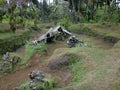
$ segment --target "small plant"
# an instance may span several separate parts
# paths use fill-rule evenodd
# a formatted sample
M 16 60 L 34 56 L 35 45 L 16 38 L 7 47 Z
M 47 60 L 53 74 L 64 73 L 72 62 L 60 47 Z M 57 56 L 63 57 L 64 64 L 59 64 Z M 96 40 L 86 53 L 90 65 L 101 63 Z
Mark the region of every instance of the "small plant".
M 44 80 L 42 81 L 44 82 L 38 81 L 32 82 L 32 87 L 36 89 L 34 90 L 41 90 L 41 88 L 44 88 L 42 90 L 53 90 L 54 86 L 55 88 L 55 83 L 54 79 L 50 78 L 44 78 Z M 27 81 L 23 83 L 18 87 L 19 89 L 20 90 L 31 90 L 30 85 L 31 81 Z M 45 82 L 43 81 L 47 81 L 48 82 Z M 32 90 L 33 90 L 33 89 L 32 88 Z
M 29 81 L 22 83 L 19 88 L 19 90 L 29 90 Z
M 21 61 L 21 57 L 19 55 L 12 53 L 11 53 L 7 56 L 9 57 L 5 56 L 7 57 L 6 59 L 4 54 L 3 59 L 1 63 L 0 64 L 0 71 L 4 73 L 7 73 L 12 71 L 16 69 L 16 65 Z

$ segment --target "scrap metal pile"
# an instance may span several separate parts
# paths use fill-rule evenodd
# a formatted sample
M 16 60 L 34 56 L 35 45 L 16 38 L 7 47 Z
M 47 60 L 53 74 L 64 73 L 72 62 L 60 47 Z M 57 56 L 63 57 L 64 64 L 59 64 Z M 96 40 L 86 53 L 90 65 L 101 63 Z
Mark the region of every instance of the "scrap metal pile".
M 44 84 L 49 85 L 49 82 L 43 78 L 45 78 L 45 76 L 42 72 L 36 71 L 32 71 L 31 73 L 30 71 L 29 77 L 31 80 L 29 84 L 29 88 L 32 90 L 44 90 Z M 38 84 L 37 85 L 37 83 L 38 83 Z
M 35 45 L 33 46 L 37 45 L 37 43 L 43 42 L 48 43 L 53 41 L 54 40 L 63 40 L 67 37 L 69 37 L 68 41 L 67 42 L 68 47 L 70 47 L 70 48 L 75 46 L 77 44 L 81 46 L 87 46 L 87 44 L 82 40 L 77 39 L 79 38 L 75 38 L 77 37 L 70 32 L 64 29 L 60 26 L 56 26 L 58 27 L 53 28 L 55 29 L 51 28 L 47 31 L 49 32 L 47 32 L 43 35 L 41 36 L 37 39 L 33 41 L 32 40 L 32 45 Z
M 2 62 L 0 65 L 0 71 L 6 72 L 5 71 L 14 69 L 14 66 L 17 64 L 20 59 L 20 57 L 10 54 L 12 53 L 6 52 L 4 55 L 3 53 Z
M 26 84 L 23 86 L 22 85 L 18 87 L 15 87 L 14 90 L 51 90 L 52 87 L 53 89 L 55 82 L 54 84 L 54 80 L 50 79 L 45 76 L 46 75 L 42 73 L 44 72 L 37 71 L 33 71 L 29 73 L 29 77 L 30 81 Z
M 54 40 L 63 40 L 67 37 L 72 35 L 73 34 L 68 31 L 64 29 L 60 26 L 57 27 L 53 28 L 55 29 L 51 28 L 47 31 L 49 32 L 47 32 L 41 36 L 37 39 L 33 41 L 32 40 L 32 45 L 37 45 L 37 43 L 43 42 L 48 43 L 53 41 Z
M 67 41 L 68 47 L 71 47 L 69 48 L 74 47 L 77 45 L 82 46 L 88 46 L 83 40 L 79 40 L 79 39 L 75 37 L 77 36 L 70 36 L 69 40 Z

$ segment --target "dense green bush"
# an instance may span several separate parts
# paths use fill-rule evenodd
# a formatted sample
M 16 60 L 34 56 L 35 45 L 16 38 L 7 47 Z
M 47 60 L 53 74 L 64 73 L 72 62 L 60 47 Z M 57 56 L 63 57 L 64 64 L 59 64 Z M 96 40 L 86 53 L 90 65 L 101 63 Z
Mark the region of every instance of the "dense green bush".
M 35 31 L 40 31 L 41 29 L 37 26 L 33 26 L 28 29 Z
M 72 32 L 77 33 L 79 32 L 81 28 L 83 28 L 82 24 L 71 24 L 68 28 L 68 30 Z
M 60 25 L 62 26 L 67 29 L 68 29 L 68 28 L 70 25 L 70 20 L 67 18 L 63 18 L 62 20 L 61 18 Z
M 73 24 L 69 26 L 68 29 L 69 31 L 80 34 L 86 34 L 92 36 L 96 36 L 97 34 L 98 33 L 94 31 L 87 27 L 83 24 Z
M 95 13 L 94 16 L 93 20 L 90 20 L 91 23 L 98 23 L 96 22 L 100 23 L 104 23 L 108 22 L 115 23 L 119 23 L 120 21 L 119 16 L 120 18 L 120 12 L 118 8 L 115 8 L 117 7 L 113 4 L 111 4 L 111 6 L 107 8 L 107 7 L 98 8 Z

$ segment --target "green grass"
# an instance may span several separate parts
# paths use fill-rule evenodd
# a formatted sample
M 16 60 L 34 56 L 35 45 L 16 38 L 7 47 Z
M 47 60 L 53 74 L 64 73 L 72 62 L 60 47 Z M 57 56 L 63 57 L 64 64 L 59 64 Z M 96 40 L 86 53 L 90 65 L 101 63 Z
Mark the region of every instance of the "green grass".
M 18 35 L 20 35 L 16 33 L 12 33 L 8 32 L 10 33 L 0 33 L 0 39 L 4 39 L 13 37 Z
M 73 77 L 71 84 L 74 85 L 78 83 L 78 82 L 82 82 L 85 78 L 88 72 L 89 72 L 89 68 L 86 66 L 85 65 L 83 61 L 82 60 L 76 63 L 72 64 L 71 69 L 72 67 L 72 75 L 73 73 L 72 77 Z
M 87 55 L 86 54 L 85 58 L 81 58 L 79 62 L 78 60 L 78 62 L 73 64 L 72 67 L 73 78 L 72 81 L 68 87 L 63 88 L 63 90 L 69 90 L 71 86 L 73 87 L 71 88 L 76 88 L 76 85 L 78 85 L 77 89 L 76 90 L 79 88 L 81 90 L 95 90 L 92 88 L 94 88 L 93 86 L 95 82 L 102 82 L 104 81 L 101 81 L 105 79 L 108 83 L 112 84 L 109 86 L 110 90 L 118 90 L 120 84 L 119 79 L 117 80 L 111 78 L 115 77 L 114 78 L 116 77 L 112 75 L 116 75 L 116 73 L 114 72 L 108 73 L 108 70 L 113 69 L 115 70 L 116 69 L 112 68 L 112 63 L 113 62 L 109 61 L 109 57 L 107 57 L 107 62 L 106 60 L 106 56 L 108 56 L 109 55 L 111 51 L 107 50 L 103 50 L 96 47 L 91 48 L 83 47 L 77 47 L 75 48 L 74 49 L 74 53 L 77 53 L 75 54 L 79 53 L 81 56 L 80 52 L 88 52 L 88 54 L 86 53 Z M 93 63 L 97 65 L 96 68 L 95 66 L 93 70 L 91 69 L 87 66 L 85 66 L 87 65 L 83 62 L 87 60 L 86 57 L 89 57 L 90 61 L 95 62 Z M 89 80 L 85 83 L 81 85 L 81 84 L 87 77 L 92 70 L 94 72 L 93 77 L 89 82 Z M 114 82 L 109 82 L 109 78 L 110 80 L 112 79 L 113 81 Z M 106 78 L 107 76 L 109 77 L 108 80 Z M 116 79 L 118 77 L 117 75 Z M 97 83 L 98 86 L 99 83 Z M 115 53 L 114 51 L 113 53 Z M 111 64 L 109 64 L 110 62 Z M 73 89 L 71 89 L 73 90 L 75 89 Z M 80 85 L 82 86 L 79 86 Z
M 39 82 L 41 81 L 36 82 L 34 86 L 37 88 L 43 87 L 44 89 L 45 90 L 53 90 L 54 85 L 55 87 L 55 83 L 54 79 L 50 78 L 44 78 L 45 81 L 48 81 L 49 85 L 44 84 L 46 83 Z M 30 90 L 29 86 L 29 82 L 31 81 L 27 81 L 23 83 L 19 86 L 19 90 Z
M 99 24 L 82 24 L 78 23 L 80 24 L 73 24 L 68 27 L 68 28 L 71 32 L 78 33 L 82 33 L 92 36 L 98 36 L 96 35 L 102 36 L 102 38 L 109 36 L 111 37 L 115 37 L 119 39 L 120 39 L 120 24 L 107 24 L 103 25 Z
M 31 42 L 27 42 L 27 44 L 25 46 L 25 52 L 26 54 L 21 63 L 22 64 L 28 63 L 27 62 L 32 56 L 34 54 L 37 52 L 42 53 L 40 54 L 45 54 L 46 52 L 46 48 L 47 50 L 45 43 L 40 43 L 33 47 L 31 44 Z
M 107 69 L 111 67 L 108 65 L 104 65 L 104 61 L 106 57 L 106 56 L 110 54 L 110 51 L 108 50 L 99 49 L 98 47 L 90 47 L 92 48 L 86 47 L 80 47 L 76 46 L 78 47 L 72 48 L 68 51 L 69 53 L 72 52 L 70 55 L 71 58 L 69 58 L 73 60 L 71 61 L 75 61 L 77 62 L 73 62 L 68 66 L 71 68 L 72 72 L 72 80 L 69 85 L 61 89 L 57 89 L 60 90 L 67 90 L 71 89 L 72 86 L 72 89 L 72 90 L 74 90 L 73 88 L 76 88 L 76 85 L 78 85 L 77 89 L 75 89 L 76 90 L 78 90 L 78 88 L 81 90 L 93 90 L 93 86 L 92 86 L 94 81 L 100 81 L 101 79 L 102 78 L 107 76 L 108 75 L 107 73 Z M 89 81 L 89 80 L 85 83 L 81 85 L 81 83 L 85 81 L 84 80 L 88 79 L 87 76 L 89 76 L 89 73 L 91 77 L 90 71 L 91 72 L 93 72 L 93 75 L 94 76 L 89 78 L 93 78 Z M 115 88 L 115 85 L 112 87 L 110 88 Z M 91 64 L 90 65 L 89 67 L 89 60 Z M 116 85 L 117 87 L 119 86 L 117 85 Z M 80 84 L 81 86 L 79 87 Z M 56 88 L 55 90 L 57 90 Z M 115 90 L 117 90 L 116 88 Z
M 9 32 L 10 32 L 10 28 L 9 24 L 5 23 L 0 23 L 0 33 Z
M 68 27 L 68 31 L 69 30 L 74 33 L 81 34 L 86 34 L 92 36 L 96 36 L 94 35 L 99 34 L 95 31 L 92 31 L 91 29 L 86 26 L 84 25 L 86 24 L 77 23 L 79 24 L 73 24 Z
M 120 39 L 120 24 L 103 24 L 105 25 L 97 24 L 84 24 L 85 26 L 93 30 L 94 31 L 99 33 L 100 34 L 107 36 L 111 36 L 116 37 Z
M 69 25 L 68 30 L 70 30 L 72 32 L 77 33 L 82 29 L 84 24 L 71 24 L 73 25 Z
M 2 77 L 2 73 L 8 73 L 16 70 L 19 69 L 15 67 L 21 62 L 21 56 L 15 53 L 10 53 L 10 58 L 13 58 L 15 56 L 17 58 L 18 62 L 14 62 L 14 68 L 12 68 L 12 64 L 10 62 L 7 67 L 5 66 L 6 67 L 2 67 L 2 71 L 1 72 L 0 70 L 1 74 Z M 0 65 L 2 65 L 3 61 L 4 60 L 0 60 Z M 2 59 L 2 55 L 0 58 Z
M 46 54 L 46 48 L 45 43 L 42 43 L 38 44 L 34 47 L 31 46 L 33 45 L 29 45 L 32 43 L 28 42 L 27 43 L 25 46 L 25 53 L 26 53 L 25 57 L 21 57 L 21 56 L 14 53 L 11 53 L 11 55 L 15 56 L 20 57 L 20 59 L 18 63 L 16 64 L 22 65 L 26 64 L 28 61 L 32 56 L 34 54 L 37 52 L 41 53 L 42 54 Z M 12 72 L 14 70 L 15 71 L 20 69 L 20 68 L 25 68 L 25 66 L 23 66 L 19 68 L 19 67 L 14 66 L 17 68 L 12 69 L 11 66 L 11 64 L 9 67 L 3 68 L 5 69 L 1 72 Z M 0 63 L 2 63 L 2 61 L 0 58 Z
M 23 83 L 19 86 L 19 90 L 29 90 L 29 81 L 27 81 Z
M 87 66 L 86 65 L 84 61 L 85 57 L 85 56 L 80 54 L 80 52 L 91 51 L 95 50 L 95 48 L 82 47 L 78 47 L 78 46 L 72 49 L 74 50 L 71 50 L 75 53 L 71 55 L 71 59 L 74 61 L 78 60 L 77 61 L 76 63 L 72 63 L 70 66 L 70 67 L 72 70 L 72 83 L 71 81 L 70 85 L 76 85 L 78 83 L 82 82 L 86 77 L 86 75 L 92 70 Z
M 70 60 L 68 60 L 73 62 L 70 62 L 69 67 L 72 71 L 72 80 L 70 84 L 71 85 L 69 86 L 74 85 L 78 83 L 83 81 L 88 73 L 89 73 L 90 69 L 85 65 L 84 60 L 85 57 L 83 55 L 79 55 L 81 54 L 77 51 L 79 50 L 83 51 L 80 49 L 83 49 L 83 47 L 74 47 L 76 48 L 72 48 L 72 53 L 68 54 L 70 58 Z
M 84 55 L 80 54 L 81 51 L 82 53 L 85 48 L 87 49 L 85 51 L 90 49 L 87 47 L 74 47 L 76 48 L 71 48 L 71 49 L 67 51 L 65 55 L 69 56 L 70 57 L 68 66 L 69 68 L 70 70 L 71 68 L 72 74 L 72 80 L 68 86 L 61 89 L 62 88 L 58 89 L 59 90 L 71 90 L 67 88 L 70 86 L 70 87 L 82 82 L 84 80 L 91 70 L 85 63 L 84 61 L 85 57 Z M 53 90 L 57 90 L 56 88 Z
M 74 33 L 80 34 L 84 34 L 95 37 L 98 37 L 104 40 L 105 41 L 109 42 L 113 44 L 114 44 L 120 40 L 120 24 L 107 24 L 103 25 L 99 24 L 84 24 L 78 23 L 80 24 L 73 24 L 68 27 L 70 29 L 67 29 Z

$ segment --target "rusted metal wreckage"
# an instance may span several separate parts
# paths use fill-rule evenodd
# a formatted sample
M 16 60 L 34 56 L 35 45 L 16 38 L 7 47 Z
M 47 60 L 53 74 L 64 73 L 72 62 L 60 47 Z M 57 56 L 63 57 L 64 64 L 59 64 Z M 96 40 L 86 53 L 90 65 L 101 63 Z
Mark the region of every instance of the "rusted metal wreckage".
M 68 36 L 71 36 L 72 34 L 72 33 L 64 29 L 60 26 L 56 26 L 58 27 L 53 28 L 55 29 L 51 28 L 47 31 L 49 32 L 47 32 L 43 35 L 41 36 L 36 40 L 32 41 L 33 44 L 35 44 L 39 43 L 43 41 L 45 41 L 45 43 L 50 42 L 54 39 L 58 37 L 64 38 Z
M 70 47 L 70 48 L 75 46 L 77 44 L 81 46 L 89 46 L 82 40 L 80 40 L 74 35 L 70 32 L 64 29 L 60 26 L 58 26 L 54 28 L 50 28 L 48 31 L 48 33 L 47 31 L 44 35 L 40 36 L 37 40 L 32 41 L 32 44 L 35 45 L 38 43 L 43 42 L 47 43 L 50 42 L 52 42 L 55 38 L 55 40 L 59 40 L 59 39 L 63 40 L 67 37 L 69 37 L 69 40 L 67 42 L 68 47 Z

